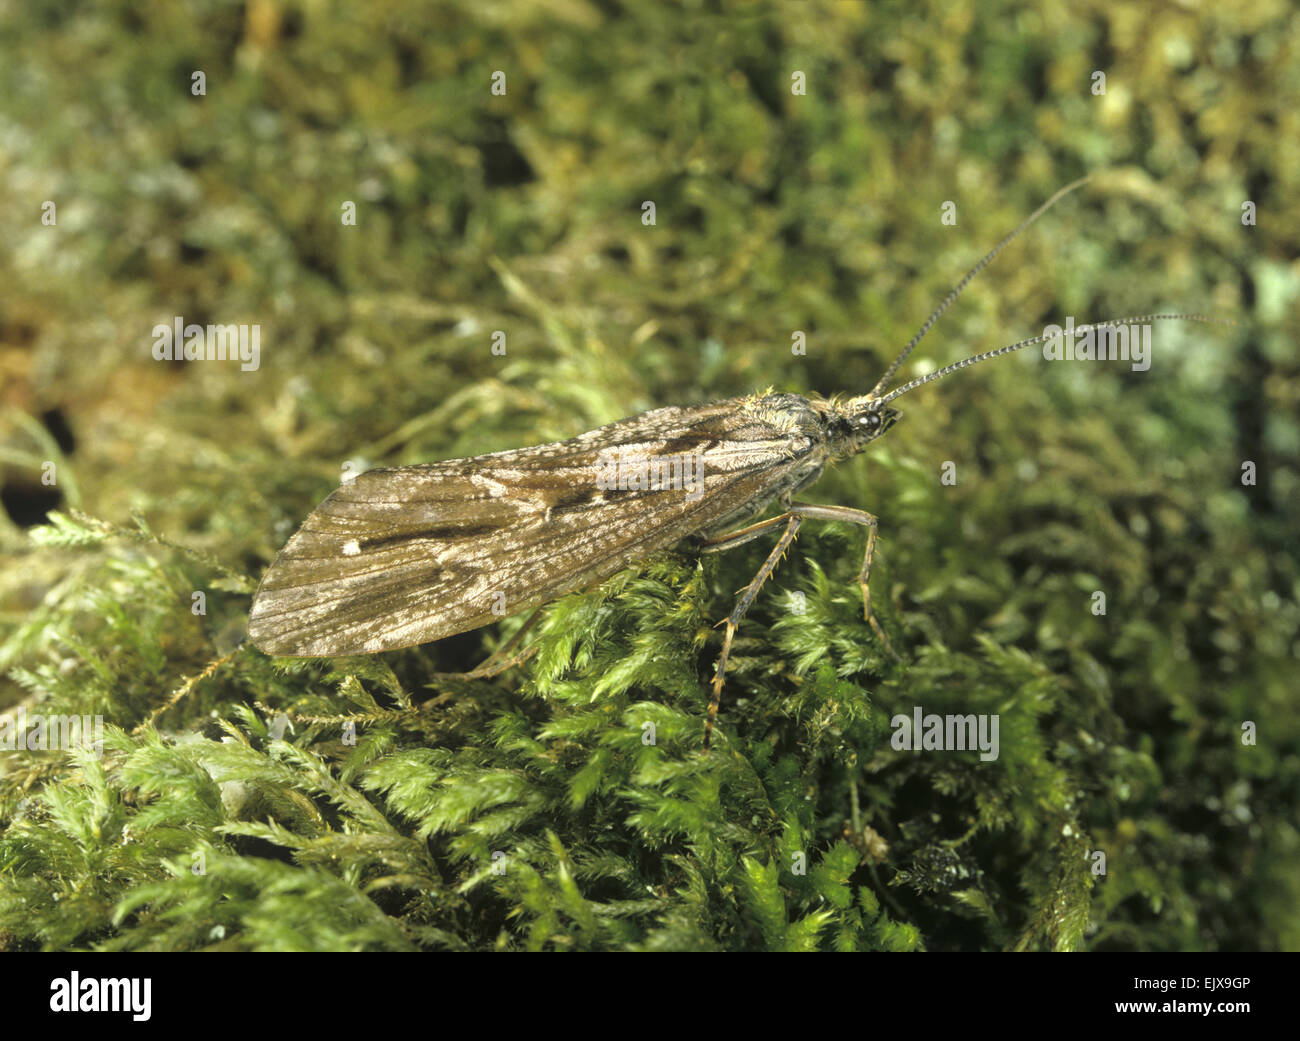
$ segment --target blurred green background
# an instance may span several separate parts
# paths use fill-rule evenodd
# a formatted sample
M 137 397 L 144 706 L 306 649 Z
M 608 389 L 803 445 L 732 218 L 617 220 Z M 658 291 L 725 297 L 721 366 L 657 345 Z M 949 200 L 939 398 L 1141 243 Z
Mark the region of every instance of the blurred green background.
M 207 617 L 153 600 L 152 651 L 121 650 L 112 603 L 138 618 L 139 584 L 113 585 L 113 561 L 156 544 L 50 545 L 28 538 L 50 510 L 79 510 L 126 529 L 141 514 L 152 531 L 253 581 L 350 460 L 380 466 L 450 458 L 561 439 L 642 410 L 764 390 L 862 394 L 961 274 L 1053 191 L 1086 172 L 1095 176 L 1007 250 L 929 334 L 903 376 L 1041 332 L 1045 323 L 1167 311 L 1208 311 L 1236 326 L 1157 326 L 1151 371 L 1013 357 L 967 371 L 905 398 L 903 422 L 867 454 L 830 472 L 806 498 L 867 509 L 881 517 L 882 563 L 872 588 L 896 642 L 978 655 L 983 637 L 1041 663 L 1066 691 L 1038 721 L 1045 757 L 1067 772 L 1070 804 L 1112 870 L 1094 889 L 1085 945 L 1103 949 L 1300 949 L 1300 725 L 1296 711 L 1300 374 L 1295 347 L 1300 265 L 1300 16 L 1283 0 L 1237 5 L 783 2 L 159 3 L 11 5 L 0 25 L 0 671 L 0 707 L 41 701 L 60 671 L 117 724 L 129 730 L 242 632 L 248 591 L 211 589 Z M 780 661 L 781 589 L 805 588 L 825 570 L 837 595 L 850 596 L 860 550 L 854 534 L 809 526 L 742 631 L 746 657 Z M 935 838 L 906 828 L 960 799 L 954 788 L 892 775 L 865 813 L 896 851 L 880 875 L 916 879 Z M 261 367 L 153 361 L 151 328 L 181 315 L 188 322 L 261 324 Z M 1009 946 L 1013 940 L 937 893 L 937 883 L 898 898 L 930 948 Z M 433 647 L 395 667 L 412 689 L 432 669 L 472 668 L 498 637 L 490 630 Z M 717 562 L 704 611 L 720 619 L 767 549 L 757 543 Z M 199 716 L 260 695 L 234 683 L 195 701 Z M 1103 796 L 1077 764 L 1099 741 L 1107 750 Z M 837 658 L 839 675 L 885 676 L 905 707 L 906 679 Z M 29 764 L 8 758 L 5 783 L 33 786 Z M 722 723 L 740 724 L 738 679 L 723 700 Z M 1259 745 L 1241 747 L 1242 720 L 1259 724 Z M 945 843 L 976 820 L 956 810 Z M 1109 595 L 1105 618 L 1088 610 L 1095 589 Z M 707 678 L 716 635 L 692 666 Z M 808 333 L 807 356 L 791 354 L 793 331 Z M 939 483 L 943 462 L 957 463 L 958 484 Z M 1241 485 L 1242 462 L 1257 464 L 1258 484 Z M 506 356 L 491 353 L 492 331 L 507 333 Z

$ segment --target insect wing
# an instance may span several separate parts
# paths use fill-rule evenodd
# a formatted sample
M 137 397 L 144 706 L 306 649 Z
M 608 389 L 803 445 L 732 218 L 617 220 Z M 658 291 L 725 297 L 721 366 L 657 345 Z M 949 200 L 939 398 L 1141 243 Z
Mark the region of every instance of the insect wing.
M 792 467 L 809 440 L 745 414 L 743 399 L 696 407 L 659 409 L 559 443 L 440 463 L 368 471 L 336 489 L 307 519 L 269 568 L 251 606 L 249 633 L 253 644 L 268 653 L 304 657 L 346 655 L 397 649 L 468 631 L 613 575 L 627 565 L 708 528 L 746 502 L 757 500 Z M 682 489 L 632 490 L 609 486 L 609 451 L 620 448 L 630 454 L 657 458 L 695 454 L 702 462 L 699 495 L 688 495 Z

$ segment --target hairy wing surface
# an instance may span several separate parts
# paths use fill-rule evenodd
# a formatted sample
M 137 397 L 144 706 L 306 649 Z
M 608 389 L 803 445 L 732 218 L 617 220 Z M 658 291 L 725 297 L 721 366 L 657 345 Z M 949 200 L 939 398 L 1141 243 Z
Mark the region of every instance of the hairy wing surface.
M 736 503 L 761 496 L 763 488 L 795 464 L 808 440 L 738 411 L 739 400 L 688 409 L 660 409 L 562 442 L 468 459 L 365 472 L 337 489 L 308 517 L 268 570 L 254 599 L 248 628 L 252 643 L 267 653 L 302 657 L 356 654 L 402 648 L 467 631 L 601 580 L 734 512 Z M 656 491 L 597 487 L 619 447 L 630 456 L 667 457 L 696 453 L 703 464 L 698 495 L 676 487 Z

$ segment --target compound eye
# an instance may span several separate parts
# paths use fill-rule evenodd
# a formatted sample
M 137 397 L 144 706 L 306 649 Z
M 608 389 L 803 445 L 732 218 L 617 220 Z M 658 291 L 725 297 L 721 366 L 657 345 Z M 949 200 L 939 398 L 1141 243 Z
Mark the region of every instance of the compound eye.
M 881 422 L 879 414 L 875 412 L 870 412 L 859 421 L 871 432 L 879 428 Z

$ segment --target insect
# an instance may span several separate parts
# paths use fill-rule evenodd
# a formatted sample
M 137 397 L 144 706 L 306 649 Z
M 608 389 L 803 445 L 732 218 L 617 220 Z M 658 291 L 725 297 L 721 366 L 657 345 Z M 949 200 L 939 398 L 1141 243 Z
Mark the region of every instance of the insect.
M 631 564 L 690 539 L 701 553 L 728 550 L 779 529 L 776 543 L 728 617 L 712 684 L 702 744 L 709 749 L 735 631 L 806 520 L 844 521 L 867 529 L 860 575 L 865 620 L 890 656 L 897 657 L 871 606 L 869 579 L 877 541 L 878 519 L 861 509 L 797 502 L 793 497 L 817 479 L 827 465 L 857 454 L 892 428 L 900 416 L 891 401 L 961 368 L 1046 341 L 1042 335 L 972 356 L 888 391 L 889 383 L 925 333 L 978 273 L 1014 238 L 1086 177 L 1059 190 L 978 262 L 938 306 L 868 394 L 844 398 L 765 393 L 694 406 L 660 408 L 557 443 L 444 462 L 370 470 L 339 486 L 301 525 L 266 572 L 252 604 L 248 628 L 252 644 L 269 654 L 304 657 L 366 654 L 408 647 L 479 628 L 503 615 L 541 606 L 573 590 L 599 583 Z M 1076 326 L 1076 336 L 1100 328 L 1169 319 L 1212 321 L 1202 315 L 1158 314 Z M 487 666 L 466 675 L 493 675 L 519 659 Z M 781 513 L 753 522 L 774 501 Z

